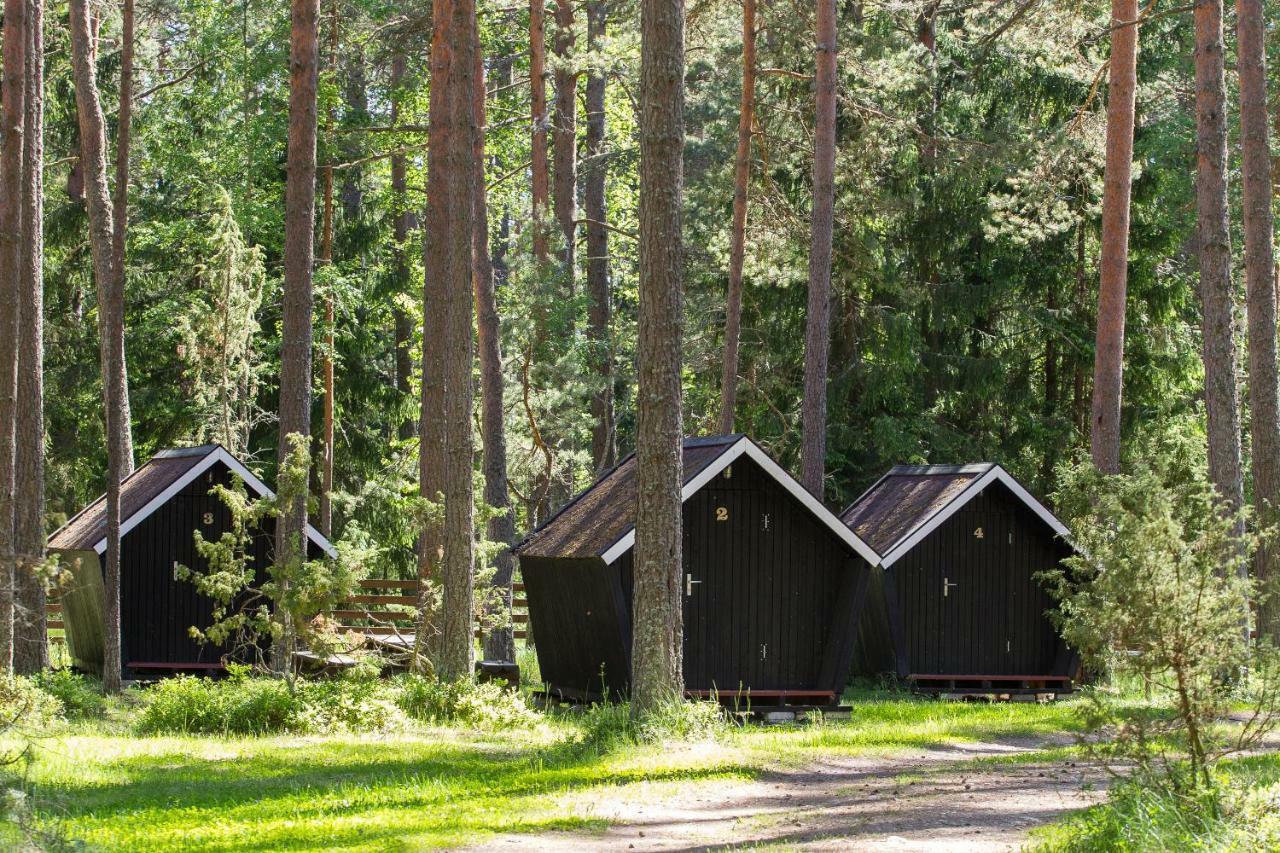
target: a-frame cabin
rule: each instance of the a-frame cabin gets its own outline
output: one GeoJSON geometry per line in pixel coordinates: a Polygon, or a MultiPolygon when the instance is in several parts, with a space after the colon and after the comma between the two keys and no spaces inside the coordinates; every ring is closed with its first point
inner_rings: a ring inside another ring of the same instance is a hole
{"type": "MultiPolygon", "coordinates": [[[[210,541],[230,530],[231,514],[223,502],[209,493],[215,484],[230,485],[239,477],[251,497],[272,496],[271,489],[220,444],[161,451],[122,482],[120,501],[121,539],[120,601],[122,676],[127,679],[184,671],[220,671],[225,648],[197,643],[190,635],[190,627],[209,628],[214,604],[189,581],[175,579],[174,565],[203,568],[203,559],[196,553],[194,534],[198,530],[210,541]]],[[[106,497],[98,498],[51,535],[47,547],[72,569],[74,584],[61,594],[69,650],[76,667],[99,673],[103,664],[102,559],[106,549],[106,497]]],[[[254,534],[252,555],[254,567],[261,572],[269,565],[274,548],[274,521],[268,518],[254,534]]],[[[333,546],[312,525],[307,528],[309,557],[336,556],[333,546]]]]}
{"type": "MultiPolygon", "coordinates": [[[[828,706],[837,703],[848,677],[861,605],[876,554],[747,436],[731,435],[685,440],[683,451],[683,666],[687,694],[761,705],[828,706]]],[[[575,700],[625,695],[629,685],[633,608],[632,601],[636,466],[633,454],[612,469],[517,546],[542,677],[553,693],[575,700]]]]}
{"type": "Polygon", "coordinates": [[[879,552],[881,572],[869,593],[857,657],[859,674],[891,672],[922,690],[962,693],[1069,692],[1079,661],[1058,635],[1047,613],[1056,605],[1036,574],[1055,567],[1073,552],[1066,527],[998,464],[895,466],[840,515],[843,521],[879,552]]]}

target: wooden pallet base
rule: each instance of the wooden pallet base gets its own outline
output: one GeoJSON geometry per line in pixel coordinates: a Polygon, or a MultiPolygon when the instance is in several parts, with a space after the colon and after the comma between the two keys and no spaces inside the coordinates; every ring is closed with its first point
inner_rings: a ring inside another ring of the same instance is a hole
{"type": "Polygon", "coordinates": [[[969,695],[985,695],[1008,696],[1050,694],[1063,695],[1073,692],[1073,681],[1065,676],[1029,675],[935,675],[912,674],[906,680],[915,692],[930,694],[942,694],[958,696],[969,695]]]}

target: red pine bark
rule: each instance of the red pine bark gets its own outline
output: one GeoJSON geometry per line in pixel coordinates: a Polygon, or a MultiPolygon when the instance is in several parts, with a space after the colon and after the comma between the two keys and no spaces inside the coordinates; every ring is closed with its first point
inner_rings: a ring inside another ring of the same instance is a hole
{"type": "MultiPolygon", "coordinates": [[[[584,189],[583,193],[587,257],[586,262],[587,289],[590,300],[588,312],[588,335],[591,342],[590,361],[597,385],[591,398],[592,430],[592,458],[595,472],[602,473],[616,464],[616,439],[613,384],[614,380],[611,314],[609,239],[607,224],[606,184],[608,169],[606,154],[606,118],[605,113],[606,75],[597,60],[588,71],[585,89],[586,134],[585,141],[587,159],[584,165],[584,189]]],[[[587,7],[587,49],[596,56],[606,35],[607,13],[606,0],[589,0],[587,7]]]]}
{"type": "Polygon", "coordinates": [[[573,295],[573,276],[575,263],[576,207],[576,97],[577,74],[573,68],[574,14],[572,0],[556,0],[555,15],[556,27],[553,40],[555,97],[554,103],[552,140],[554,167],[553,205],[556,220],[563,240],[561,259],[569,285],[569,294],[573,295]]]}
{"type": "Polygon", "coordinates": [[[546,93],[545,42],[545,0],[530,0],[530,70],[532,123],[531,148],[531,177],[533,248],[534,257],[541,264],[549,257],[549,245],[545,222],[549,198],[549,174],[547,137],[548,109],[546,93]]]}
{"type": "Polygon", "coordinates": [[[1110,62],[1099,287],[1090,442],[1093,464],[1105,473],[1118,473],[1120,462],[1120,418],[1122,393],[1132,159],[1135,116],[1139,0],[1113,0],[1110,62]]]}
{"type": "Polygon", "coordinates": [[[805,353],[804,392],[802,411],[801,482],[816,496],[822,496],[825,470],[828,361],[829,357],[836,127],[837,43],[835,0],[817,0],[816,31],[815,151],[813,171],[813,199],[805,353]]]}
{"type": "MultiPolygon", "coordinates": [[[[123,295],[126,291],[127,272],[126,257],[128,222],[128,210],[135,41],[134,0],[122,0],[122,33],[119,105],[116,141],[115,182],[112,204],[113,235],[112,246],[114,273],[118,280],[114,286],[123,295]]],[[[126,392],[122,400],[125,450],[124,471],[125,477],[134,470],[134,457],[131,426],[131,408],[127,391],[128,386],[126,373],[125,386],[126,392]]]]}
{"type": "Polygon", "coordinates": [[[634,573],[634,607],[631,686],[633,715],[642,716],[683,697],[681,575],[681,489],[682,475],[681,348],[683,321],[682,245],[684,54],[684,0],[642,0],[640,101],[638,375],[636,452],[638,481],[634,573]]]}

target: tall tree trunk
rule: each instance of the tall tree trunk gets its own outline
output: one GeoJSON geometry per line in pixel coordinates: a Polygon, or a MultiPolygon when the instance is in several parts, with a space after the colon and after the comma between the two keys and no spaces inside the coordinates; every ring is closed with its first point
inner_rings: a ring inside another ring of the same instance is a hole
{"type": "Polygon", "coordinates": [[[441,640],[435,671],[444,681],[472,678],[473,650],[474,511],[472,485],[472,290],[473,202],[479,162],[474,159],[476,132],[473,97],[478,39],[474,0],[436,0],[433,11],[429,145],[427,222],[429,269],[439,280],[440,303],[432,307],[443,315],[442,360],[432,367],[441,373],[443,437],[442,489],[444,500],[441,573],[441,640]]]}
{"type": "MultiPolygon", "coordinates": [[[[395,264],[396,294],[407,293],[410,277],[407,243],[410,232],[417,227],[416,218],[407,201],[407,161],[403,152],[391,156],[391,186],[394,209],[393,232],[395,243],[395,264]]],[[[395,383],[401,401],[406,401],[411,393],[412,360],[411,355],[412,320],[397,300],[394,306],[395,383]]],[[[400,119],[400,104],[406,64],[404,57],[398,50],[392,61],[391,88],[396,94],[391,101],[391,126],[398,126],[400,119]]],[[[415,419],[405,417],[397,428],[400,439],[411,439],[415,433],[415,419]]]]}
{"type": "Polygon", "coordinates": [[[586,218],[586,271],[589,300],[588,327],[591,368],[597,384],[591,398],[592,430],[592,460],[597,475],[616,464],[613,352],[611,330],[610,260],[607,221],[606,186],[608,167],[605,147],[606,129],[605,103],[606,75],[599,55],[606,32],[608,11],[607,0],[589,0],[587,7],[587,44],[593,60],[587,75],[585,91],[586,128],[583,201],[586,218]]]}
{"type": "Polygon", "coordinates": [[[682,466],[681,351],[683,322],[682,249],[684,54],[684,0],[642,0],[640,106],[638,375],[636,460],[638,468],[631,689],[633,715],[643,715],[683,698],[681,575],[681,500],[682,466]]]}
{"type": "MultiPolygon", "coordinates": [[[[278,462],[282,468],[291,452],[292,436],[309,437],[311,432],[311,404],[313,280],[317,119],[318,45],[319,0],[291,0],[289,125],[288,134],[280,390],[278,462]]],[[[307,503],[305,492],[281,511],[276,524],[275,563],[287,573],[305,557],[305,533],[307,522],[307,503]]],[[[282,632],[273,652],[273,666],[278,673],[290,672],[297,630],[290,615],[281,608],[279,614],[282,632]]],[[[287,587],[287,579],[281,582],[283,593],[287,587]]]]}
{"type": "MultiPolygon", "coordinates": [[[[322,355],[322,374],[324,393],[322,413],[321,466],[318,523],[320,532],[327,537],[332,536],[332,493],[334,481],[334,441],[335,387],[334,354],[335,338],[334,323],[335,315],[332,287],[327,287],[324,294],[324,343],[322,355]]],[[[326,142],[326,162],[322,169],[322,219],[320,252],[316,263],[328,268],[333,263],[334,221],[334,180],[332,136],[336,122],[335,110],[331,106],[326,112],[325,120],[326,142]]],[[[331,4],[328,67],[332,75],[337,75],[339,31],[338,6],[336,0],[331,4]]]]}
{"type": "Polygon", "coordinates": [[[728,434],[734,431],[738,376],[742,293],[742,283],[751,153],[751,138],[754,110],[756,35],[756,0],[743,0],[743,56],[742,83],[735,166],[729,277],[726,309],[724,355],[721,383],[720,433],[728,434]]]}
{"type": "Polygon", "coordinates": [[[49,667],[44,584],[35,572],[45,557],[44,500],[43,337],[43,135],[44,121],[43,0],[27,0],[27,41],[23,178],[22,289],[19,322],[16,440],[16,484],[15,539],[18,558],[16,581],[14,667],[16,672],[29,675],[49,667]]]}
{"type": "Polygon", "coordinates": [[[1090,445],[1094,465],[1105,473],[1118,473],[1120,462],[1120,419],[1122,392],[1130,204],[1137,68],[1138,0],[1113,0],[1110,62],[1099,287],[1090,445]]]}
{"type": "Polygon", "coordinates": [[[14,191],[23,186],[26,54],[28,43],[26,27],[26,0],[5,0],[3,8],[3,91],[0,117],[3,121],[3,135],[0,144],[0,184],[5,190],[0,199],[0,671],[8,672],[12,669],[14,632],[14,585],[16,573],[16,519],[15,480],[20,307],[23,289],[22,268],[23,207],[21,191],[14,191]]]}
{"type": "Polygon", "coordinates": [[[86,205],[89,219],[90,246],[98,292],[100,345],[107,430],[107,445],[106,540],[104,579],[104,618],[105,626],[103,688],[109,692],[118,692],[121,686],[120,605],[120,484],[130,464],[127,415],[124,340],[124,296],[115,267],[113,216],[107,183],[105,126],[96,79],[96,44],[86,0],[70,0],[70,31],[86,205]]]}
{"type": "Polygon", "coordinates": [[[549,255],[548,237],[545,224],[549,195],[549,174],[547,142],[548,110],[546,94],[545,43],[545,0],[530,0],[529,35],[532,127],[531,144],[531,176],[533,251],[536,262],[545,263],[549,255]]]}
{"type": "Polygon", "coordinates": [[[576,196],[576,95],[577,73],[573,67],[574,25],[574,12],[572,0],[556,0],[555,19],[556,27],[553,40],[555,96],[553,123],[553,141],[554,175],[553,204],[564,245],[561,257],[571,297],[574,291],[576,196]]]}
{"type": "MultiPolygon", "coordinates": [[[[118,280],[113,288],[123,295],[126,291],[126,253],[128,222],[128,191],[129,187],[135,39],[134,14],[134,0],[122,0],[122,33],[119,106],[117,129],[114,192],[112,201],[113,211],[113,237],[112,241],[113,271],[118,280]]],[[[128,395],[127,361],[121,360],[125,393],[119,404],[123,407],[124,475],[131,474],[135,466],[131,427],[131,408],[128,395]]]]}
{"type": "MultiPolygon", "coordinates": [[[[1265,26],[1262,0],[1237,0],[1238,58],[1240,97],[1244,228],[1247,301],[1249,372],[1254,493],[1258,522],[1262,527],[1271,527],[1280,516],[1280,391],[1277,370],[1275,260],[1265,47],[1265,26]]],[[[1257,551],[1254,562],[1255,579],[1265,592],[1277,576],[1277,548],[1266,542],[1257,551]]],[[[1280,602],[1265,600],[1259,612],[1259,633],[1280,640],[1280,602]]]]}
{"type": "Polygon", "coordinates": [[[802,413],[802,482],[815,496],[822,497],[825,471],[826,433],[826,392],[830,338],[830,313],[832,262],[836,112],[837,58],[835,0],[817,0],[816,31],[815,136],[808,304],[805,351],[804,394],[802,413]]]}
{"type": "Polygon", "coordinates": [[[1198,163],[1197,168],[1198,245],[1203,319],[1203,353],[1207,418],[1209,475],[1221,498],[1235,511],[1243,505],[1240,426],[1231,267],[1227,173],[1228,167],[1222,0],[1197,0],[1194,11],[1196,52],[1195,61],[1198,163]]]}
{"type": "Polygon", "coordinates": [[[496,511],[487,524],[486,536],[490,541],[504,546],[495,557],[489,604],[489,617],[502,623],[500,627],[487,631],[484,637],[484,655],[489,660],[515,661],[514,628],[510,620],[514,561],[509,547],[515,538],[515,520],[510,501],[507,478],[503,371],[499,317],[496,301],[494,274],[489,251],[489,232],[484,174],[486,114],[483,57],[478,49],[474,56],[473,117],[475,128],[473,161],[477,167],[472,185],[474,218],[472,247],[473,281],[481,381],[481,421],[485,502],[496,511]]]}

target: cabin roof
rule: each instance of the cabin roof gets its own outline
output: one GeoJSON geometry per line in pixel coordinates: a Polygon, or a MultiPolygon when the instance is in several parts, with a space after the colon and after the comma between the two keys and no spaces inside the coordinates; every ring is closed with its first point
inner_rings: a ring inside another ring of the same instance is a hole
{"type": "Polygon", "coordinates": [[[990,485],[998,483],[1004,486],[1060,537],[1069,541],[1069,532],[1061,522],[997,463],[958,465],[896,465],[840,514],[841,519],[881,555],[880,566],[887,568],[908,552],[942,523],[990,485]]]}
{"type": "MultiPolygon", "coordinates": [[[[209,444],[202,446],[162,450],[146,463],[138,468],[121,483],[120,509],[121,537],[126,534],[216,463],[221,462],[244,481],[248,489],[260,496],[273,497],[274,493],[257,477],[221,445],[209,444]]],[[[49,537],[48,548],[55,550],[95,550],[100,556],[106,550],[106,500],[104,494],[80,511],[49,537]]],[[[337,555],[331,543],[309,523],[306,531],[309,539],[331,557],[337,555]]]]}
{"type": "MultiPolygon", "coordinates": [[[[611,564],[634,545],[637,490],[637,468],[633,452],[534,531],[513,549],[518,556],[571,559],[602,558],[606,564],[611,564]]],[[[875,552],[810,493],[774,461],[749,437],[739,434],[686,438],[683,445],[683,479],[682,500],[686,500],[740,456],[746,455],[758,464],[847,545],[873,565],[877,559],[875,552]]]]}

